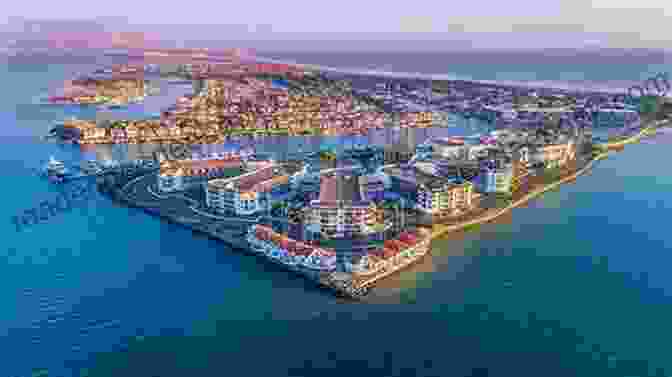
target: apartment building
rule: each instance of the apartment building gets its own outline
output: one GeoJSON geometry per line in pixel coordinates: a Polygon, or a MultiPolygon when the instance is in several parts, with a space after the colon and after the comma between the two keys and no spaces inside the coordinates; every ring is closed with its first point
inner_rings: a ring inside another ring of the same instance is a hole
{"type": "Polygon", "coordinates": [[[528,186],[529,172],[528,168],[525,162],[519,159],[514,159],[512,165],[512,172],[511,185],[510,189],[512,193],[516,192],[520,190],[526,190],[528,186]]]}
{"type": "Polygon", "coordinates": [[[232,178],[216,179],[208,182],[206,192],[206,204],[217,212],[223,214],[250,215],[271,209],[272,205],[283,198],[275,194],[277,189],[289,187],[289,179],[290,173],[283,166],[272,165],[255,171],[232,178]]]}
{"type": "Polygon", "coordinates": [[[357,176],[341,175],[322,176],[321,181],[319,198],[311,202],[310,225],[314,232],[318,232],[329,238],[351,238],[372,233],[377,218],[376,205],[361,196],[359,180],[357,176]]]}
{"type": "Polygon", "coordinates": [[[456,215],[465,212],[476,207],[478,194],[474,191],[474,185],[470,182],[452,179],[431,174],[420,168],[414,168],[403,171],[397,168],[385,169],[385,171],[391,178],[394,183],[396,180],[401,187],[407,187],[403,191],[408,191],[409,185],[414,187],[415,195],[414,202],[417,209],[423,212],[434,215],[456,215]]]}
{"type": "Polygon", "coordinates": [[[240,156],[223,159],[197,160],[183,160],[179,161],[171,160],[162,161],[160,167],[160,171],[157,177],[157,184],[159,191],[164,193],[171,192],[183,191],[195,186],[205,184],[210,179],[221,177],[230,173],[231,169],[242,169],[242,164],[240,156]]]}
{"type": "Polygon", "coordinates": [[[511,192],[511,185],[513,174],[513,165],[510,158],[503,157],[499,157],[494,159],[484,159],[480,161],[480,172],[475,181],[480,192],[487,193],[507,193],[511,192]]]}
{"type": "Polygon", "coordinates": [[[360,184],[360,188],[362,193],[362,197],[374,201],[380,201],[384,199],[385,184],[382,177],[375,175],[367,175],[359,177],[360,184]]]}
{"type": "Polygon", "coordinates": [[[576,159],[576,146],[572,139],[571,141],[564,143],[547,145],[543,147],[543,152],[544,166],[547,168],[553,168],[565,166],[570,161],[576,159]]]}

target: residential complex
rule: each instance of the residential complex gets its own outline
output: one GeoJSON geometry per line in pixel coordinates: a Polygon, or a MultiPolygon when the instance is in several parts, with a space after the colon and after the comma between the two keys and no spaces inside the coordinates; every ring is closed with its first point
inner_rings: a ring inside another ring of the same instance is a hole
{"type": "Polygon", "coordinates": [[[243,167],[243,162],[238,154],[231,154],[233,155],[221,159],[161,161],[157,184],[160,192],[168,192],[183,191],[195,186],[201,185],[205,183],[210,179],[226,176],[232,174],[231,172],[242,171],[243,167]]]}
{"type": "Polygon", "coordinates": [[[288,188],[290,172],[282,165],[272,163],[265,167],[231,178],[214,179],[207,182],[206,205],[218,213],[232,215],[251,215],[263,211],[269,211],[274,203],[284,199],[277,191],[282,188],[288,188]]]}
{"type": "Polygon", "coordinates": [[[319,199],[310,202],[311,213],[310,224],[316,233],[321,233],[330,238],[337,237],[344,237],[349,238],[372,233],[376,220],[376,206],[366,198],[362,197],[360,185],[358,176],[342,175],[331,175],[321,177],[319,199]]]}

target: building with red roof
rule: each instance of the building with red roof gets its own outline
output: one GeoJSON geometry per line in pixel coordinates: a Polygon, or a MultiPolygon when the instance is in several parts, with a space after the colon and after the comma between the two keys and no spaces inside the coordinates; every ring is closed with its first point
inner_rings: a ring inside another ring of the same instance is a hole
{"type": "Polygon", "coordinates": [[[218,212],[241,215],[250,215],[260,211],[268,211],[276,200],[272,192],[277,186],[289,185],[289,172],[286,167],[274,164],[269,165],[245,174],[232,178],[216,179],[208,182],[206,193],[206,204],[218,212]]]}

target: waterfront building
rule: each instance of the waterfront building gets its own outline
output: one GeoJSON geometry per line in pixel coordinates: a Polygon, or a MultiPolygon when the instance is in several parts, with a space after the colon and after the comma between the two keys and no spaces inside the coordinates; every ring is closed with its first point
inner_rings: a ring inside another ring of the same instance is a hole
{"type": "Polygon", "coordinates": [[[442,158],[451,159],[465,159],[467,156],[467,148],[463,140],[458,138],[440,138],[432,141],[432,145],[434,153],[438,156],[442,158]]]}
{"type": "Polygon", "coordinates": [[[546,145],[543,148],[543,156],[545,168],[550,168],[561,167],[567,164],[571,160],[576,159],[576,146],[573,139],[567,143],[546,145]]]}
{"type": "Polygon", "coordinates": [[[346,264],[346,271],[352,273],[355,280],[364,279],[369,278],[388,269],[392,269],[398,266],[402,266],[422,256],[428,251],[431,238],[429,232],[424,230],[419,230],[416,232],[410,232],[406,231],[399,234],[397,238],[387,240],[383,243],[382,247],[374,249],[363,255],[353,258],[351,262],[346,264]]]}
{"type": "Polygon", "coordinates": [[[525,162],[519,159],[514,158],[512,165],[512,170],[511,187],[510,189],[512,193],[519,191],[519,190],[526,191],[528,187],[529,171],[525,162]]]}
{"type": "Polygon", "coordinates": [[[454,215],[463,213],[473,208],[477,204],[475,198],[474,185],[470,182],[457,179],[452,179],[431,174],[425,171],[419,166],[407,171],[395,168],[387,169],[386,173],[391,176],[393,182],[397,182],[402,186],[406,186],[405,191],[415,192],[415,197],[412,201],[417,209],[428,214],[435,215],[454,215]],[[408,186],[414,187],[410,191],[408,186]]]}
{"type": "Polygon", "coordinates": [[[415,153],[417,145],[420,143],[417,141],[425,136],[426,132],[413,128],[401,128],[399,131],[399,137],[398,142],[395,142],[393,132],[387,132],[388,139],[385,144],[384,149],[384,158],[385,164],[397,163],[410,160],[415,153]]]}
{"type": "Polygon", "coordinates": [[[206,205],[219,213],[226,214],[249,215],[270,210],[273,204],[283,200],[282,193],[289,185],[289,176],[294,173],[287,170],[285,166],[273,165],[232,178],[216,179],[208,182],[206,192],[206,205]]]}
{"type": "Polygon", "coordinates": [[[311,277],[319,278],[319,272],[332,272],[336,270],[336,252],[332,249],[316,247],[290,238],[274,231],[270,228],[262,225],[254,225],[249,228],[247,239],[250,245],[252,251],[266,256],[273,260],[286,265],[291,268],[295,268],[300,271],[307,274],[311,277]]]}
{"type": "Polygon", "coordinates": [[[233,170],[238,170],[242,172],[242,163],[239,156],[234,156],[224,159],[194,160],[165,160],[161,162],[160,169],[157,179],[157,185],[160,192],[170,192],[183,191],[195,186],[201,185],[207,182],[208,179],[220,177],[227,175],[233,170]]]}
{"type": "Polygon", "coordinates": [[[362,197],[375,202],[382,201],[384,197],[385,186],[383,178],[377,175],[365,175],[360,177],[359,176],[360,188],[362,193],[362,197]]]}
{"type": "Polygon", "coordinates": [[[426,160],[431,159],[434,149],[432,144],[430,143],[424,143],[417,146],[416,145],[415,152],[418,160],[423,161],[421,160],[426,160]]]}
{"type": "Polygon", "coordinates": [[[480,172],[475,181],[476,185],[481,193],[507,193],[511,192],[511,185],[513,174],[513,168],[511,159],[504,156],[499,156],[495,158],[484,159],[480,161],[480,172]]]}
{"type": "Polygon", "coordinates": [[[310,221],[313,231],[322,234],[328,238],[351,238],[372,233],[376,218],[376,206],[370,201],[362,197],[358,176],[342,175],[321,176],[319,199],[310,202],[310,221]]]}

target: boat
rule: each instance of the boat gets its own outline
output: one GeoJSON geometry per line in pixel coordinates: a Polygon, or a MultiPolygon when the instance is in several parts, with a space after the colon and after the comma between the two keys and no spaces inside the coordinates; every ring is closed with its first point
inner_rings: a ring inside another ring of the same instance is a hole
{"type": "Polygon", "coordinates": [[[80,167],[81,171],[85,174],[90,175],[96,175],[102,173],[102,169],[99,163],[95,160],[85,160],[81,162],[80,167]]]}
{"type": "Polygon", "coordinates": [[[112,110],[122,109],[124,106],[123,104],[115,103],[110,103],[104,108],[112,110]]]}
{"type": "Polygon", "coordinates": [[[118,161],[114,160],[103,160],[101,163],[101,167],[104,169],[112,169],[117,168],[121,165],[120,164],[118,161]]]}
{"type": "Polygon", "coordinates": [[[67,174],[67,170],[62,162],[55,159],[51,156],[45,168],[47,175],[51,177],[62,177],[67,174]]]}

